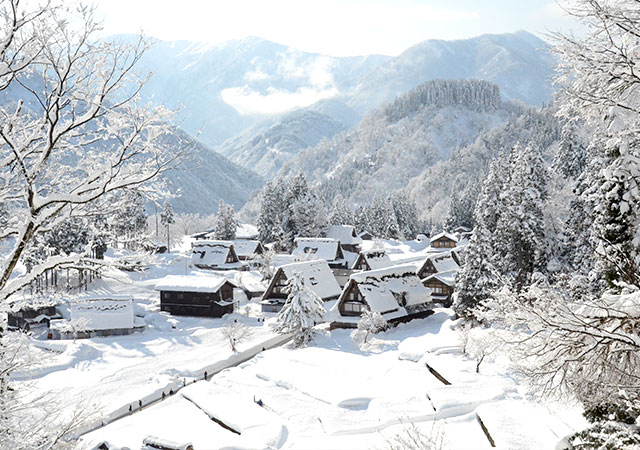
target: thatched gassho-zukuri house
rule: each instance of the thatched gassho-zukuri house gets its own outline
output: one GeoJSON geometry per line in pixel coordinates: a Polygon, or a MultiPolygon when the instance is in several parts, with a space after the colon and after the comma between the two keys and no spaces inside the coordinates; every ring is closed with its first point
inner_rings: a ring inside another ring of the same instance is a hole
{"type": "Polygon", "coordinates": [[[186,276],[167,276],[155,285],[155,290],[160,291],[161,310],[174,315],[182,315],[216,317],[221,317],[225,314],[232,313],[234,309],[234,289],[236,284],[223,277],[211,275],[193,276],[186,276]]]}
{"type": "Polygon", "coordinates": [[[372,249],[370,250],[360,252],[352,267],[353,270],[361,270],[365,271],[381,269],[392,266],[394,264],[383,249],[379,250],[372,249]]]}
{"type": "Polygon", "coordinates": [[[299,272],[302,277],[304,285],[324,301],[328,301],[338,298],[341,292],[340,287],[326,261],[322,260],[315,260],[282,265],[278,268],[263,296],[261,303],[263,312],[279,312],[286,300],[287,296],[285,288],[288,279],[292,276],[294,272],[299,272]]]}
{"type": "Polygon", "coordinates": [[[328,238],[317,238],[299,237],[294,239],[294,248],[292,254],[296,259],[301,260],[322,259],[326,261],[331,268],[347,268],[348,263],[345,258],[339,240],[328,238]]]}
{"type": "Polygon", "coordinates": [[[245,261],[250,259],[265,252],[265,249],[261,242],[257,240],[234,240],[233,243],[234,249],[237,256],[240,261],[245,261]]]}
{"type": "Polygon", "coordinates": [[[450,307],[452,303],[452,296],[455,286],[455,279],[459,269],[432,274],[422,280],[423,284],[431,290],[431,294],[434,302],[440,303],[446,307],[450,307]]]}
{"type": "Polygon", "coordinates": [[[443,272],[456,271],[460,269],[460,266],[454,251],[446,252],[433,254],[428,256],[417,270],[417,274],[420,279],[423,279],[433,274],[443,272]]]}
{"type": "Polygon", "coordinates": [[[327,317],[332,323],[331,328],[355,328],[362,313],[366,310],[380,313],[389,323],[401,323],[417,318],[426,317],[432,313],[433,304],[430,291],[422,283],[416,274],[415,265],[403,265],[353,274],[342,292],[336,304],[329,313],[327,317]]]}
{"type": "Polygon", "coordinates": [[[430,238],[430,244],[432,248],[443,248],[448,249],[456,247],[458,242],[458,238],[454,235],[450,233],[446,232],[442,232],[430,238]]]}
{"type": "Polygon", "coordinates": [[[244,266],[240,261],[235,251],[233,242],[229,241],[201,240],[192,243],[191,264],[195,267],[203,269],[222,270],[242,270],[244,266]]]}
{"type": "Polygon", "coordinates": [[[338,240],[343,250],[354,253],[358,253],[363,240],[357,235],[353,226],[347,225],[331,225],[328,229],[326,234],[327,238],[338,240]]]}

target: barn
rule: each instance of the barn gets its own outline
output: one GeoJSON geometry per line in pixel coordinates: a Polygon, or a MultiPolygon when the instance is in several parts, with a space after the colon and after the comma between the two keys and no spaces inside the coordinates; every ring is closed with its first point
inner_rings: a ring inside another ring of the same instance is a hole
{"type": "Polygon", "coordinates": [[[366,310],[380,313],[389,323],[400,323],[432,314],[433,303],[429,289],[425,287],[417,276],[414,265],[403,265],[353,274],[350,279],[328,317],[332,322],[332,328],[355,328],[362,313],[366,310]]]}
{"type": "Polygon", "coordinates": [[[155,289],[160,292],[160,301],[161,311],[166,311],[173,315],[181,315],[215,317],[221,317],[226,314],[234,312],[234,289],[236,284],[223,277],[210,275],[197,276],[193,275],[177,276],[173,275],[163,278],[156,284],[155,289]]]}
{"type": "Polygon", "coordinates": [[[308,288],[324,301],[332,300],[339,297],[341,290],[331,270],[326,261],[322,260],[313,260],[282,265],[278,268],[262,298],[261,304],[263,312],[279,312],[286,300],[287,294],[284,289],[289,278],[297,271],[301,274],[304,284],[308,288]]]}
{"type": "Polygon", "coordinates": [[[233,242],[229,241],[203,240],[192,242],[191,264],[195,267],[203,269],[222,270],[242,270],[244,266],[240,261],[236,253],[233,242]]]}

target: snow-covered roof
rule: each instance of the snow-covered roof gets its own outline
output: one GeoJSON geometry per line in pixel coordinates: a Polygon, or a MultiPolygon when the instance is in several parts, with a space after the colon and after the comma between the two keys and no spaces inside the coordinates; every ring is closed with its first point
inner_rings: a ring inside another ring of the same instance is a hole
{"type": "Polygon", "coordinates": [[[341,244],[346,245],[358,245],[362,243],[362,239],[356,235],[354,227],[349,225],[333,225],[328,228],[327,233],[327,237],[338,240],[341,244]]]}
{"type": "MultiPolygon", "coordinates": [[[[408,309],[415,306],[426,304],[431,302],[430,290],[424,286],[416,274],[414,265],[404,265],[352,274],[350,280],[357,284],[358,289],[372,311],[382,313],[388,320],[409,315],[408,309]]],[[[341,304],[342,298],[337,304],[341,304]]],[[[347,292],[346,288],[343,294],[347,292]]]]}
{"type": "Polygon", "coordinates": [[[298,258],[306,258],[311,256],[315,259],[323,259],[329,262],[334,262],[341,258],[339,257],[340,249],[339,247],[340,241],[330,238],[315,238],[299,237],[294,240],[295,246],[291,254],[298,258]]]}
{"type": "Polygon", "coordinates": [[[213,268],[218,267],[223,267],[242,266],[239,262],[235,261],[230,263],[226,263],[230,253],[236,254],[235,253],[233,242],[229,241],[205,240],[192,242],[191,264],[201,267],[209,267],[213,268]]]}
{"type": "Polygon", "coordinates": [[[385,268],[393,265],[394,264],[384,250],[372,249],[365,251],[361,252],[362,257],[366,260],[371,270],[375,270],[385,268]]]}
{"type": "Polygon", "coordinates": [[[233,244],[237,257],[250,257],[254,255],[261,244],[260,241],[254,240],[234,240],[233,244]]]}
{"type": "Polygon", "coordinates": [[[160,291],[191,292],[216,293],[227,281],[236,288],[236,284],[224,277],[208,274],[199,276],[197,275],[170,275],[163,278],[155,285],[155,290],[160,291]]]}
{"type": "Polygon", "coordinates": [[[303,279],[304,285],[321,298],[325,299],[339,296],[341,292],[341,288],[326,261],[322,260],[313,260],[283,265],[278,269],[283,271],[288,280],[292,276],[294,272],[299,272],[303,279]]]}
{"type": "Polygon", "coordinates": [[[459,270],[460,268],[453,257],[451,252],[447,252],[445,253],[440,253],[428,256],[427,259],[430,260],[434,267],[438,273],[442,272],[455,271],[459,270]]]}
{"type": "Polygon", "coordinates": [[[71,321],[87,320],[87,324],[83,328],[88,331],[118,329],[128,329],[134,327],[134,314],[133,301],[130,299],[125,300],[119,299],[96,299],[92,300],[86,300],[71,304],[71,321]]]}
{"type": "Polygon", "coordinates": [[[427,277],[422,281],[427,281],[433,279],[435,279],[440,281],[448,286],[455,286],[455,279],[458,272],[458,269],[448,271],[436,273],[427,277]]]}
{"type": "Polygon", "coordinates": [[[451,240],[455,242],[458,242],[458,238],[453,234],[444,231],[442,232],[437,234],[430,238],[430,241],[433,242],[442,238],[446,238],[451,240]]]}

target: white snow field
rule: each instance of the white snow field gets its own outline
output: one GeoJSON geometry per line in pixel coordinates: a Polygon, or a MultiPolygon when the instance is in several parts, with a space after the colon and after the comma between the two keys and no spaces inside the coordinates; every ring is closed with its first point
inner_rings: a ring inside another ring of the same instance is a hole
{"type": "Polygon", "coordinates": [[[501,364],[491,360],[484,362],[479,375],[475,371],[476,361],[463,355],[452,311],[442,308],[429,318],[417,320],[372,337],[363,351],[352,342],[349,330],[320,331],[312,345],[302,349],[293,349],[290,344],[263,352],[241,365],[223,371],[207,382],[199,382],[182,389],[173,397],[83,436],[82,444],[90,446],[106,440],[113,445],[139,448],[144,438],[149,435],[179,443],[191,442],[195,449],[355,449],[388,448],[389,442],[416,429],[427,439],[438,441],[441,449],[474,449],[491,448],[489,438],[480,425],[479,417],[498,449],[552,449],[561,438],[574,430],[581,422],[578,408],[541,406],[524,398],[525,389],[514,380],[501,364]],[[427,363],[451,384],[446,386],[428,370],[427,363]]]}

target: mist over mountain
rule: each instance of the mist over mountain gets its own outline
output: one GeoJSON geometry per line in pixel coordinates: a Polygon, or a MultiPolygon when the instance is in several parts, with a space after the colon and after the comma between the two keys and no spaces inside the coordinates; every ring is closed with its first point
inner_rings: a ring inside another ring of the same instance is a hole
{"type": "MultiPolygon", "coordinates": [[[[348,127],[358,122],[367,112],[426,81],[437,78],[477,78],[497,83],[505,99],[515,99],[536,107],[550,99],[552,91],[549,78],[552,73],[553,59],[548,53],[546,43],[528,32],[520,31],[515,33],[483,36],[457,41],[428,40],[413,46],[397,57],[374,55],[354,57],[336,57],[304,52],[255,37],[230,41],[215,45],[183,41],[159,41],[141,58],[140,72],[152,72],[153,76],[142,92],[144,98],[171,108],[180,108],[180,126],[191,134],[201,132],[199,138],[208,146],[215,147],[266,119],[278,117],[285,113],[308,107],[326,115],[348,127]]],[[[223,152],[230,155],[236,153],[225,143],[223,152]]]]}

